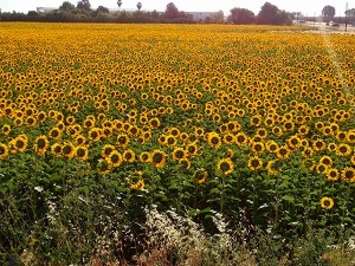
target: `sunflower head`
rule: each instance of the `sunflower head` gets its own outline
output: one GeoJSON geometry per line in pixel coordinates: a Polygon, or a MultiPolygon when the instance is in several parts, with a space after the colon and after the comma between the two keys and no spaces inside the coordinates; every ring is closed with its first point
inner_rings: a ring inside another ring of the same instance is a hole
{"type": "Polygon", "coordinates": [[[334,206],[334,200],[332,198],[328,197],[323,197],[320,201],[321,208],[328,210],[333,208],[334,206]]]}
{"type": "Polygon", "coordinates": [[[224,175],[228,175],[232,173],[234,169],[234,165],[230,158],[225,158],[220,160],[219,160],[217,164],[217,169],[223,173],[224,175]]]}
{"type": "Polygon", "coordinates": [[[208,176],[208,174],[207,170],[203,168],[200,168],[198,169],[194,172],[193,177],[196,182],[201,185],[201,184],[205,183],[208,176]]]}

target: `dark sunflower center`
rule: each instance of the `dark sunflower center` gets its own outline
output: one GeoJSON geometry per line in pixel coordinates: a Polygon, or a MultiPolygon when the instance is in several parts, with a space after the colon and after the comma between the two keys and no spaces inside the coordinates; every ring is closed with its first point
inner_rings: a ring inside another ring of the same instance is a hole
{"type": "Polygon", "coordinates": [[[224,162],[220,165],[221,170],[224,172],[229,171],[231,168],[229,164],[230,163],[224,162]]]}
{"type": "Polygon", "coordinates": [[[111,157],[111,161],[114,163],[117,163],[119,160],[119,156],[117,154],[113,154],[111,157]]]}
{"type": "Polygon", "coordinates": [[[45,140],[41,139],[39,139],[37,143],[39,149],[40,148],[44,148],[46,145],[46,144],[45,140]]]}
{"type": "Polygon", "coordinates": [[[258,167],[260,164],[261,163],[257,160],[252,160],[251,165],[254,167],[258,167]]]}
{"type": "Polygon", "coordinates": [[[155,163],[160,163],[163,159],[163,155],[160,153],[155,153],[153,157],[154,164],[155,163]]]}

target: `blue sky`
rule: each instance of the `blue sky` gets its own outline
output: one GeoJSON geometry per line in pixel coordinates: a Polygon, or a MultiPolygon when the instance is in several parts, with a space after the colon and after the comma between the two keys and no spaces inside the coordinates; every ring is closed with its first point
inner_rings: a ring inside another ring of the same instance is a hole
{"type": "MultiPolygon", "coordinates": [[[[228,15],[231,8],[236,7],[248,8],[257,14],[259,12],[260,8],[267,0],[237,0],[176,0],[161,0],[157,1],[147,0],[122,0],[122,9],[135,9],[138,1],[142,3],[144,10],[153,10],[164,11],[168,2],[173,2],[179,10],[186,11],[216,11],[221,10],[225,12],[225,15],[228,15]]],[[[349,8],[355,8],[355,0],[272,0],[268,0],[272,4],[276,5],[279,9],[283,9],[287,11],[299,11],[306,15],[313,16],[314,14],[319,15],[322,9],[325,5],[333,5],[336,9],[336,15],[344,15],[346,3],[349,3],[349,8]]],[[[62,4],[64,0],[0,0],[0,7],[3,12],[12,12],[13,10],[26,13],[30,10],[36,10],[36,7],[58,7],[62,4]]],[[[90,0],[91,6],[95,8],[100,5],[110,8],[117,8],[116,0],[90,0]]],[[[76,0],[68,0],[75,5],[79,2],[76,0]]]]}

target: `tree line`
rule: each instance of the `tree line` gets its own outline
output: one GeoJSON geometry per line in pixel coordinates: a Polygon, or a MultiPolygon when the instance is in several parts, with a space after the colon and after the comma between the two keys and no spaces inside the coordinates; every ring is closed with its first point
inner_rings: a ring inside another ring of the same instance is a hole
{"type": "MultiPolygon", "coordinates": [[[[141,2],[137,2],[137,10],[132,12],[128,12],[124,10],[116,12],[111,12],[108,8],[101,6],[93,10],[89,0],[82,0],[77,2],[76,6],[69,1],[64,1],[58,9],[46,12],[29,11],[27,14],[14,12],[8,12],[0,13],[0,20],[5,21],[31,21],[54,22],[100,22],[123,23],[194,23],[198,22],[203,23],[211,23],[248,24],[279,25],[291,25],[293,19],[298,19],[301,14],[295,13],[290,13],[280,9],[269,2],[265,2],[256,16],[251,10],[237,7],[231,9],[229,15],[225,17],[223,11],[213,13],[199,21],[194,20],[192,14],[179,10],[173,2],[167,4],[165,12],[157,12],[156,10],[149,12],[141,10],[143,6],[141,2]]],[[[325,21],[329,21],[335,18],[335,8],[331,6],[325,6],[322,11],[322,16],[325,21]]],[[[355,17],[355,9],[349,9],[347,15],[355,17]]],[[[118,0],[117,4],[120,10],[123,0],[118,0]]]]}

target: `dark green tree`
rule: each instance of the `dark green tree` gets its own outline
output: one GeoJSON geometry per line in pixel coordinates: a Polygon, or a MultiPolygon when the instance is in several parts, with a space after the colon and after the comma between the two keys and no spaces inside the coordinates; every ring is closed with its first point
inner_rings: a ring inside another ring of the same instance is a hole
{"type": "Polygon", "coordinates": [[[334,7],[329,5],[326,6],[325,5],[322,11],[322,15],[324,19],[325,18],[328,22],[329,21],[334,18],[336,12],[334,7]]]}
{"type": "Polygon", "coordinates": [[[211,16],[211,22],[214,23],[224,23],[224,12],[221,10],[215,13],[211,16]]]}
{"type": "Polygon", "coordinates": [[[65,1],[59,8],[60,11],[64,11],[69,12],[75,9],[75,7],[71,2],[67,1],[65,1]]]}
{"type": "Polygon", "coordinates": [[[258,24],[269,25],[291,25],[292,23],[291,14],[287,13],[286,11],[280,10],[279,11],[278,7],[268,2],[266,2],[261,8],[261,9],[257,16],[257,22],[258,24]]]}
{"type": "Polygon", "coordinates": [[[140,2],[138,2],[136,6],[137,6],[138,11],[140,11],[142,7],[142,3],[140,2]]]}
{"type": "Polygon", "coordinates": [[[122,2],[123,1],[119,0],[117,2],[118,7],[120,8],[122,4],[122,2]]]}
{"type": "Polygon", "coordinates": [[[251,11],[247,9],[243,8],[234,8],[230,10],[231,14],[228,18],[228,22],[235,24],[253,24],[255,21],[255,14],[251,11]]]}
{"type": "Polygon", "coordinates": [[[88,11],[92,10],[91,9],[91,5],[89,1],[90,0],[82,0],[78,2],[77,7],[78,9],[82,9],[88,11]]]}
{"type": "Polygon", "coordinates": [[[271,25],[276,24],[277,21],[278,7],[268,2],[266,2],[261,8],[261,9],[257,16],[257,20],[258,24],[271,25]]]}
{"type": "Polygon", "coordinates": [[[175,4],[171,2],[167,4],[165,14],[165,18],[171,20],[176,19],[178,18],[180,13],[178,9],[175,5],[175,4]]]}
{"type": "Polygon", "coordinates": [[[100,5],[97,9],[96,11],[98,12],[105,13],[109,13],[109,9],[105,7],[100,5]]]}

